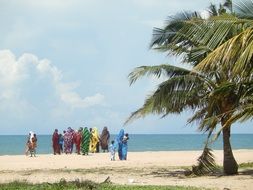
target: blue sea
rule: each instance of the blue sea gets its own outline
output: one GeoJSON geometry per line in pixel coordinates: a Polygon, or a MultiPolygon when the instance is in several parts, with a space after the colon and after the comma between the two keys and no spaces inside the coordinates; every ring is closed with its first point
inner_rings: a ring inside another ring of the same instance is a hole
{"type": "MultiPolygon", "coordinates": [[[[138,151],[138,152],[149,151],[163,151],[198,150],[202,150],[206,139],[206,135],[190,134],[162,134],[164,135],[157,134],[153,135],[149,134],[145,135],[139,134],[130,134],[130,138],[128,142],[128,150],[133,152],[138,151]]],[[[22,135],[0,135],[0,155],[20,155],[24,154],[25,148],[25,143],[28,136],[22,135]]],[[[231,139],[232,149],[253,149],[253,134],[231,134],[231,139]]],[[[48,154],[52,153],[52,148],[51,135],[37,135],[38,140],[37,154],[48,154]]],[[[217,150],[222,149],[222,139],[220,136],[219,139],[212,145],[212,149],[216,149],[217,150]]],[[[111,135],[111,140],[115,139],[116,135],[111,135]]]]}

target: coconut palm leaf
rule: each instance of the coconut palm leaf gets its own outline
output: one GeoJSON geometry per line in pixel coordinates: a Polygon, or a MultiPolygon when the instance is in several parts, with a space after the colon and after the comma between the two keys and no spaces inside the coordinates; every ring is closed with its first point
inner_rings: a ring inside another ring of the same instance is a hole
{"type": "Polygon", "coordinates": [[[186,69],[170,65],[162,64],[164,65],[154,66],[143,66],[135,68],[128,76],[130,82],[130,86],[131,85],[138,79],[146,75],[147,76],[154,76],[158,78],[160,78],[162,74],[166,77],[172,77],[174,76],[187,74],[191,71],[186,69]]]}
{"type": "Polygon", "coordinates": [[[239,3],[235,3],[235,12],[238,17],[246,18],[251,19],[253,18],[253,1],[240,1],[239,3]]]}
{"type": "Polygon", "coordinates": [[[159,47],[158,49],[160,49],[160,47],[165,46],[169,44],[173,41],[173,39],[180,29],[185,25],[185,21],[188,21],[192,19],[193,18],[201,18],[200,14],[199,14],[196,12],[182,12],[172,16],[168,17],[165,24],[166,25],[164,29],[158,28],[154,28],[153,32],[153,36],[150,45],[150,47],[156,48],[159,47]]]}
{"type": "Polygon", "coordinates": [[[201,71],[215,70],[218,70],[226,68],[230,68],[235,74],[240,74],[241,76],[245,76],[247,77],[252,72],[253,66],[252,62],[253,52],[253,25],[252,28],[249,28],[245,30],[239,34],[235,36],[217,48],[212,52],[202,61],[193,69],[201,71]],[[213,64],[213,62],[215,62],[218,64],[213,64]]]}
{"type": "MultiPolygon", "coordinates": [[[[181,75],[175,75],[167,80],[161,83],[153,94],[146,99],[144,105],[139,109],[131,114],[131,116],[127,119],[126,123],[138,118],[143,117],[151,113],[156,114],[161,114],[164,116],[170,113],[179,113],[190,108],[191,109],[200,105],[199,102],[206,94],[207,90],[203,90],[203,86],[206,81],[202,76],[196,74],[185,72],[184,68],[181,75]]],[[[145,69],[152,69],[152,67],[148,67],[145,69]]],[[[143,76],[141,75],[135,74],[135,76],[143,76]]],[[[134,81],[139,78],[138,77],[133,79],[134,81]]],[[[206,88],[208,89],[209,87],[207,84],[206,88]]],[[[172,69],[175,66],[171,66],[172,69]]],[[[140,71],[142,74],[144,72],[140,71]]],[[[132,78],[130,82],[133,80],[132,78]]]]}
{"type": "Polygon", "coordinates": [[[197,165],[192,166],[192,172],[196,175],[204,175],[212,173],[217,170],[217,167],[215,163],[214,155],[212,154],[212,150],[206,145],[200,157],[197,159],[198,161],[197,165]]]}
{"type": "Polygon", "coordinates": [[[233,11],[233,5],[232,0],[226,0],[223,5],[224,7],[228,9],[232,14],[233,11]]]}

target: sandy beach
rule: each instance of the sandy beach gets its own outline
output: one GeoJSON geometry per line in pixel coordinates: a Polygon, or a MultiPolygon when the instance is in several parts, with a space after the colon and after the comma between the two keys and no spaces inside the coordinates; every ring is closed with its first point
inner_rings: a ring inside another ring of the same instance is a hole
{"type": "MultiPolygon", "coordinates": [[[[201,153],[201,151],[168,151],[164,152],[128,152],[128,161],[110,161],[109,157],[109,153],[90,154],[89,156],[75,155],[77,154],[67,155],[54,155],[50,154],[44,155],[40,154],[36,157],[32,157],[21,155],[17,155],[13,156],[9,155],[0,156],[0,183],[3,183],[18,180],[26,181],[34,183],[49,182],[58,182],[63,178],[67,180],[86,180],[86,179],[98,182],[102,182],[108,177],[110,177],[111,182],[119,184],[161,185],[175,185],[192,186],[219,189],[225,189],[223,188],[236,189],[252,189],[253,181],[253,169],[244,169],[239,171],[239,175],[233,176],[224,176],[220,175],[199,177],[186,177],[184,174],[184,169],[189,166],[196,164],[196,160],[201,153]]],[[[253,150],[234,150],[234,155],[239,165],[241,163],[253,162],[253,150]]],[[[222,165],[223,159],[223,151],[214,151],[217,164],[222,165]]]]}

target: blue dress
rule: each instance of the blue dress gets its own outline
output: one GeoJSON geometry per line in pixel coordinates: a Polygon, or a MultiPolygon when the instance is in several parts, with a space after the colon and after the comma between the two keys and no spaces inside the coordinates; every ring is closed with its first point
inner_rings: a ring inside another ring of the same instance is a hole
{"type": "Polygon", "coordinates": [[[122,142],[122,160],[127,160],[127,156],[128,146],[127,142],[128,138],[126,140],[125,138],[122,142]]]}
{"type": "Polygon", "coordinates": [[[118,155],[120,160],[124,159],[122,157],[122,153],[123,143],[122,143],[124,135],[124,131],[125,130],[121,129],[118,136],[117,136],[118,150],[118,155]]]}

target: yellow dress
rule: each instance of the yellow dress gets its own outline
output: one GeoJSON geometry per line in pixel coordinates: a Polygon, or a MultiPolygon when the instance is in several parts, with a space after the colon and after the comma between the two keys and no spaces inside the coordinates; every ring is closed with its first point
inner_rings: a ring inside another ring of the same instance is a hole
{"type": "Polygon", "coordinates": [[[91,153],[95,153],[96,152],[96,148],[97,144],[99,141],[99,136],[98,129],[95,127],[94,127],[91,132],[90,147],[90,149],[89,147],[91,153]]]}

